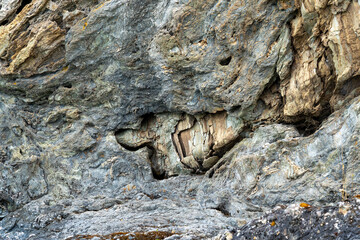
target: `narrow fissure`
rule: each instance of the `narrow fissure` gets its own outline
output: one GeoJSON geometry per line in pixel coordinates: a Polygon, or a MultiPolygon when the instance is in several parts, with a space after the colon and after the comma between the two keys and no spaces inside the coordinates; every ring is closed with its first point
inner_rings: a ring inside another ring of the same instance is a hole
{"type": "Polygon", "coordinates": [[[222,203],[223,204],[221,204],[215,208],[212,208],[220,212],[225,216],[227,217],[231,217],[231,215],[229,211],[227,210],[226,205],[222,203]]]}
{"type": "Polygon", "coordinates": [[[15,205],[16,205],[14,201],[6,192],[0,191],[0,206],[3,206],[7,211],[11,211],[15,210],[15,205]]]}
{"type": "Polygon", "coordinates": [[[181,149],[180,149],[182,152],[183,157],[187,157],[186,150],[184,144],[185,140],[184,142],[184,138],[183,140],[181,136],[181,131],[178,135],[180,146],[181,149]]]}
{"type": "Polygon", "coordinates": [[[166,174],[165,172],[155,168],[157,159],[156,158],[156,151],[154,147],[153,147],[151,143],[145,143],[135,147],[127,145],[128,144],[118,142],[119,144],[127,150],[130,151],[136,151],[146,147],[149,151],[149,158],[151,165],[151,169],[153,177],[158,180],[162,180],[166,178],[166,174]]]}
{"type": "Polygon", "coordinates": [[[131,146],[121,142],[120,144],[118,141],[119,144],[127,150],[130,151],[136,151],[141,149],[145,147],[147,147],[151,149],[152,148],[153,148],[150,143],[145,143],[135,147],[133,146],[131,146]]]}
{"type": "MultiPolygon", "coordinates": [[[[118,144],[119,144],[124,148],[129,151],[133,152],[139,150],[143,148],[147,148],[148,150],[149,155],[148,160],[149,161],[153,177],[158,180],[162,180],[166,178],[167,178],[166,172],[161,168],[160,159],[157,159],[157,152],[155,148],[153,143],[155,139],[149,138],[144,142],[140,144],[136,144],[136,143],[131,144],[127,143],[122,140],[121,140],[116,137],[118,144]]],[[[150,130],[150,125],[156,121],[156,117],[153,113],[149,113],[142,116],[142,119],[139,131],[145,132],[150,130]]],[[[129,129],[120,129],[115,132],[115,136],[118,136],[122,134],[127,131],[133,131],[129,129]]]]}
{"type": "Polygon", "coordinates": [[[216,152],[214,152],[214,156],[220,157],[218,158],[220,159],[228,152],[238,143],[244,138],[240,135],[236,137],[236,138],[225,145],[216,152]]]}
{"type": "Polygon", "coordinates": [[[21,3],[20,7],[17,9],[16,14],[20,13],[26,5],[30,4],[32,1],[33,0],[23,0],[21,3]]]}
{"type": "Polygon", "coordinates": [[[10,20],[6,19],[2,21],[0,25],[1,26],[5,25],[9,23],[9,21],[10,20]]]}
{"type": "Polygon", "coordinates": [[[322,115],[324,116],[316,117],[307,117],[301,118],[301,120],[294,123],[292,123],[298,131],[301,136],[306,137],[311,135],[315,133],[320,127],[322,123],[331,113],[332,112],[327,112],[327,114],[322,115]]]}

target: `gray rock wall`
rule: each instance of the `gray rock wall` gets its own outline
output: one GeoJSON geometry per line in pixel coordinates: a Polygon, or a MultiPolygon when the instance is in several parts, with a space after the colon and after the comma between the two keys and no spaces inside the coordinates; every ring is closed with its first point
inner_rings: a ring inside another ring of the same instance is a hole
{"type": "Polygon", "coordinates": [[[359,36],[359,2],[348,0],[243,1],[164,0],[52,1],[48,0],[0,1],[0,239],[74,239],[131,235],[175,239],[209,239],[226,230],[236,229],[252,219],[277,206],[307,202],[318,207],[352,198],[359,193],[360,182],[358,152],[360,103],[359,94],[360,41],[359,36]]]}

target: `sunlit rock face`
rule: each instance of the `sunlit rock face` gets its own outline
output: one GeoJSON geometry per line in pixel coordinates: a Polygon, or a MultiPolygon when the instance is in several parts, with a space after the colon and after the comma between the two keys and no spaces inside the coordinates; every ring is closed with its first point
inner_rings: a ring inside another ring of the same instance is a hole
{"type": "Polygon", "coordinates": [[[318,207],[349,199],[359,194],[359,163],[358,159],[360,72],[360,1],[344,0],[261,0],[106,0],[0,0],[0,239],[60,239],[117,235],[150,236],[158,232],[167,237],[190,239],[211,238],[228,229],[235,229],[276,206],[305,202],[318,207]]]}
{"type": "Polygon", "coordinates": [[[290,78],[284,82],[282,90],[286,101],[284,109],[284,114],[288,116],[294,116],[302,114],[309,115],[320,115],[324,108],[328,107],[330,99],[330,107],[335,108],[341,98],[343,98],[353,90],[359,86],[355,81],[350,83],[351,87],[346,86],[352,78],[359,75],[359,59],[360,43],[358,31],[359,31],[359,16],[360,4],[356,1],[306,1],[298,3],[300,10],[297,15],[291,22],[291,31],[293,46],[296,52],[290,78]]]}

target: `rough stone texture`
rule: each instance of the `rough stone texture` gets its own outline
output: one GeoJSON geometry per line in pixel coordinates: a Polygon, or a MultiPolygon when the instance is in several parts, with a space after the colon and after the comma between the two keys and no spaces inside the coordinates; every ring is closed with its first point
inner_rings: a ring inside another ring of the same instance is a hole
{"type": "Polygon", "coordinates": [[[20,0],[2,0],[0,3],[0,22],[6,21],[7,18],[16,11],[19,6],[20,6],[21,2],[20,0]]]}
{"type": "Polygon", "coordinates": [[[228,116],[226,112],[220,112],[215,114],[201,115],[160,114],[144,118],[139,130],[128,129],[117,131],[116,136],[117,140],[121,145],[129,150],[135,150],[146,146],[151,155],[150,158],[153,172],[158,178],[162,178],[182,174],[188,167],[194,171],[205,171],[211,168],[224,153],[239,136],[244,125],[240,119],[237,119],[233,116],[228,116]]]}
{"type": "Polygon", "coordinates": [[[232,216],[242,217],[248,215],[260,214],[264,211],[274,207],[280,203],[289,204],[295,201],[305,201],[310,203],[321,204],[340,200],[350,196],[356,195],[359,190],[359,175],[357,171],[359,165],[357,145],[359,136],[358,120],[359,112],[359,99],[355,99],[353,104],[341,113],[337,112],[328,119],[316,133],[307,137],[300,137],[297,131],[292,127],[281,125],[269,125],[260,127],[252,133],[252,137],[245,139],[233,147],[207,174],[212,180],[205,180],[198,189],[198,200],[215,208],[220,208],[232,216]]]}
{"type": "Polygon", "coordinates": [[[358,148],[360,125],[360,77],[359,2],[348,0],[260,0],[144,0],[64,0],[0,1],[0,239],[69,239],[109,236],[114,233],[151,236],[157,231],[170,239],[208,239],[223,231],[236,229],[278,205],[305,202],[318,207],[349,199],[359,193],[360,185],[358,148]]]}
{"type": "Polygon", "coordinates": [[[227,232],[214,239],[219,240],[224,240],[231,239],[235,240],[256,239],[344,239],[348,239],[355,240],[359,239],[360,233],[359,225],[360,221],[359,215],[360,213],[359,200],[353,200],[347,203],[341,202],[335,205],[319,207],[315,207],[304,203],[294,204],[287,206],[279,206],[259,219],[254,220],[241,227],[237,232],[227,232]]]}
{"type": "Polygon", "coordinates": [[[359,86],[354,81],[350,83],[354,77],[359,75],[359,64],[360,42],[358,33],[359,31],[359,17],[358,13],[360,9],[359,1],[329,1],[309,0],[311,1],[297,2],[298,7],[300,8],[296,18],[291,21],[291,26],[294,51],[296,52],[290,78],[283,82],[281,91],[285,99],[284,113],[286,116],[307,115],[320,115],[328,106],[328,102],[331,98],[330,104],[333,109],[343,97],[359,86]],[[346,83],[351,84],[351,88],[347,87],[346,83]]]}

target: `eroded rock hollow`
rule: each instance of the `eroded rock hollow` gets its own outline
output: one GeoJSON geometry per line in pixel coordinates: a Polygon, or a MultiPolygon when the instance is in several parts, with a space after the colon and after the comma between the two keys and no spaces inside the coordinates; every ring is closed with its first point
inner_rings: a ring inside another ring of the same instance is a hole
{"type": "MultiPolygon", "coordinates": [[[[359,139],[360,134],[360,2],[353,0],[108,0],[0,0],[0,239],[69,239],[116,238],[205,239],[247,236],[252,232],[240,227],[265,221],[271,227],[275,227],[275,220],[264,213],[272,209],[296,209],[298,218],[304,217],[303,212],[347,201],[352,202],[341,206],[358,206],[360,183],[359,139]],[[301,203],[314,207],[293,208],[301,203]]],[[[357,234],[357,225],[343,223],[340,229],[348,229],[349,240],[357,234]]],[[[282,232],[287,225],[278,226],[284,237],[298,238],[303,236],[282,232]]],[[[343,214],[339,221],[350,219],[343,214]]]]}

